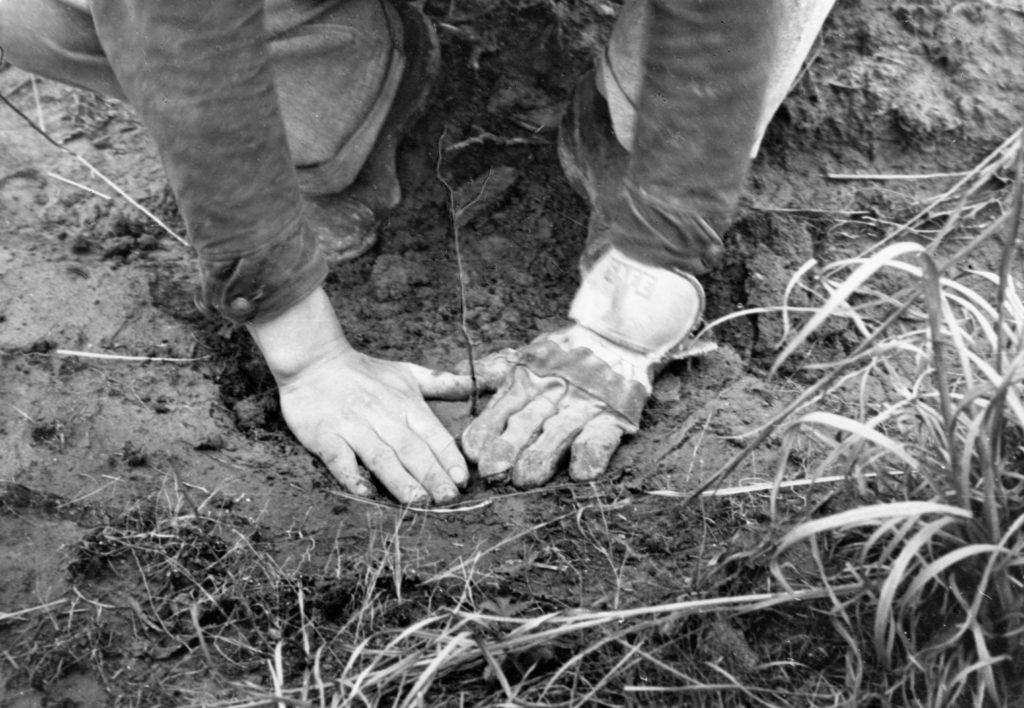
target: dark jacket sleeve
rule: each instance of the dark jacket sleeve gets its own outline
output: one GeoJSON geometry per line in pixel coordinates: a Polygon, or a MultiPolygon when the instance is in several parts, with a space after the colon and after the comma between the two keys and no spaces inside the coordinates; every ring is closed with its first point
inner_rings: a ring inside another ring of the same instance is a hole
{"type": "Polygon", "coordinates": [[[651,0],[643,79],[638,108],[635,140],[625,180],[624,198],[614,205],[609,215],[612,245],[643,262],[700,274],[711,268],[722,253],[721,235],[730,223],[747,173],[766,94],[772,38],[772,2],[743,0],[651,0]]]}
{"type": "Polygon", "coordinates": [[[92,0],[92,11],[98,36],[128,100],[133,104],[155,141],[199,259],[202,282],[200,303],[237,322],[265,319],[280,313],[312,292],[326,276],[326,263],[302,214],[302,203],[286,140],[270,67],[262,3],[249,0],[92,0]]]}

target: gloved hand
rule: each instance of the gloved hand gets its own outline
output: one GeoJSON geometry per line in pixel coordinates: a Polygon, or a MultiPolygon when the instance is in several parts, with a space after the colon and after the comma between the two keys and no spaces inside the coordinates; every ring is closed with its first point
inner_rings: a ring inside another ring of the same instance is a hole
{"type": "Polygon", "coordinates": [[[335,478],[353,494],[368,495],[374,489],[357,464],[357,458],[399,502],[410,504],[452,502],[469,479],[467,466],[454,440],[426,404],[424,398],[467,399],[473,389],[470,377],[427,369],[411,363],[376,359],[355,351],[345,339],[326,294],[320,289],[272,321],[247,325],[278,383],[283,416],[291,431],[304,446],[323,461],[335,478]]]}
{"type": "Polygon", "coordinates": [[[605,471],[623,435],[636,432],[656,374],[670,360],[701,354],[714,347],[686,350],[687,339],[703,313],[704,298],[701,286],[692,276],[649,266],[611,249],[598,259],[583,280],[569,313],[576,324],[541,336],[517,352],[503,352],[478,362],[478,381],[502,376],[502,384],[486,409],[462,434],[462,448],[468,459],[477,463],[482,477],[492,481],[511,481],[518,487],[534,487],[546,483],[569,452],[569,476],[576,481],[593,480],[605,471]]]}

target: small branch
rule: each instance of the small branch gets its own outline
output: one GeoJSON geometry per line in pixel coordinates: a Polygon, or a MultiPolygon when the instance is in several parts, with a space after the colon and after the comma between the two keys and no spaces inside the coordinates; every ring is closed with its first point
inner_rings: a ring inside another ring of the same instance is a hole
{"type": "MultiPolygon", "coordinates": [[[[470,416],[476,416],[479,396],[479,389],[476,373],[475,352],[468,325],[468,311],[465,281],[465,271],[461,248],[459,224],[459,215],[477,199],[461,208],[456,206],[455,190],[442,174],[444,154],[444,140],[448,131],[445,128],[438,140],[438,155],[436,167],[436,177],[446,190],[448,197],[448,210],[459,280],[460,326],[467,357],[472,386],[469,411],[470,416]]],[[[485,181],[480,193],[486,185],[485,181]]]]}

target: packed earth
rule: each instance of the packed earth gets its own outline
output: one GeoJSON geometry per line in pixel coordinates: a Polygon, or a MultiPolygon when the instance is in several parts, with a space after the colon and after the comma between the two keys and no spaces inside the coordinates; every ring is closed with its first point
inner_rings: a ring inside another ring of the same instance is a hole
{"type": "MultiPolygon", "coordinates": [[[[816,453],[773,432],[751,449],[755,435],[815,378],[814,366],[849,354],[857,339],[848,321],[830,321],[769,377],[769,370],[794,324],[778,308],[820,305],[810,289],[790,286],[790,278],[812,258],[822,264],[862,252],[1011,138],[1024,115],[1024,9],[1019,0],[839,0],[792,93],[774,119],[755,162],[722,266],[705,279],[712,351],[671,366],[658,380],[639,433],[622,445],[607,476],[594,485],[571,484],[564,474],[543,489],[524,491],[476,483],[449,508],[403,509],[387,498],[353,498],[290,436],[280,416],[273,382],[246,331],[196,310],[196,263],[151,142],[129,107],[0,64],[0,218],[0,706],[198,705],[490,705],[530,700],[535,705],[834,705],[849,689],[850,644],[814,601],[769,604],[735,613],[727,601],[704,612],[642,612],[691,600],[751,597],[777,589],[771,567],[775,543],[797,521],[874,502],[882,492],[864,479],[798,487],[772,495],[758,484],[801,479],[816,453]],[[555,617],[525,640],[530,618],[555,617]]],[[[444,70],[428,111],[400,152],[405,200],[384,226],[375,251],[332,270],[326,286],[351,343],[372,355],[448,368],[565,325],[588,209],[561,176],[554,134],[566,99],[612,27],[615,0],[425,0],[441,40],[444,70]]],[[[886,666],[865,647],[857,687],[863,705],[886,704],[886,666]]],[[[453,434],[472,416],[469,402],[431,404],[453,434]]],[[[1008,169],[990,179],[988,209],[997,209],[1013,175],[1008,169]]],[[[997,270],[996,251],[981,249],[973,265],[997,270]]],[[[796,552],[786,562],[812,567],[818,556],[796,552]]]]}

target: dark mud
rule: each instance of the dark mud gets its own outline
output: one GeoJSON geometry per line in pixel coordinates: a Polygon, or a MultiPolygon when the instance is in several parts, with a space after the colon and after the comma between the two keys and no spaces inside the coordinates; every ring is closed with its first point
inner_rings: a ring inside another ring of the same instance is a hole
{"type": "MultiPolygon", "coordinates": [[[[750,315],[717,328],[718,352],[671,367],[659,381],[639,434],[621,448],[605,481],[588,488],[557,479],[551,488],[526,494],[474,485],[465,501],[477,509],[445,514],[398,511],[387,504],[350,500],[285,431],[272,384],[245,332],[201,315],[194,309],[195,267],[188,252],[73,157],[47,142],[7,108],[0,111],[0,501],[0,644],[18,648],[0,670],[0,702],[36,706],[70,696],[84,706],[135,694],[155,676],[168,685],[148,698],[173,703],[182,685],[208,679],[174,677],[161,647],[134,654],[111,649],[139,629],[115,622],[66,649],[66,662],[32,663],[24,637],[49,610],[3,619],[7,614],[82,594],[123,607],[141,581],[112,559],[95,567],[81,563],[102,529],[136,527],[135,509],[175,516],[197,506],[225,515],[277,563],[316,569],[331,559],[363,564],[397,534],[404,562],[399,581],[425,584],[403,611],[413,618],[434,587],[454,583],[470,557],[490,611],[521,614],[570,606],[602,608],[656,603],[699,592],[710,558],[750,556],[737,592],[754,587],[766,571],[758,558],[773,529],[760,504],[729,500],[690,505],[644,495],[654,489],[693,490],[743,447],[742,436],[784,405],[801,381],[794,371],[770,382],[763,377],[783,330],[776,315],[750,315]],[[59,349],[190,360],[183,362],[101,361],[59,354],[59,349]],[[87,185],[110,199],[75,188],[57,176],[87,185]]],[[[553,144],[558,111],[610,23],[603,5],[427,3],[440,26],[446,71],[430,109],[402,150],[405,200],[386,225],[376,251],[331,273],[327,287],[353,345],[375,355],[451,367],[466,355],[459,327],[459,287],[465,287],[469,328],[479,352],[514,346],[561,325],[578,277],[574,266],[585,236],[586,207],[562,179],[553,144]],[[435,172],[443,133],[442,173],[457,186],[499,169],[501,185],[460,226],[467,276],[459,285],[445,191],[435,172]]],[[[928,173],[966,170],[1014,130],[1024,107],[1024,15],[1007,3],[841,1],[796,88],[769,129],[721,268],[707,278],[710,320],[743,308],[778,305],[792,271],[806,260],[849,254],[884,229],[851,213],[898,219],[937,187],[930,181],[883,183],[829,180],[827,173],[880,172],[928,173]]],[[[48,132],[176,229],[182,230],[152,146],[127,108],[50,82],[39,82],[40,109],[48,132]]],[[[803,663],[809,676],[843,662],[810,619],[782,617],[712,630],[724,645],[701,648],[740,667],[787,657],[803,663]]],[[[0,71],[0,90],[33,118],[38,110],[27,74],[8,68],[0,71]]],[[[727,482],[769,478],[779,465],[771,441],[727,482]]],[[[805,354],[818,360],[846,350],[843,331],[821,337],[805,354]]],[[[469,420],[465,403],[435,406],[453,432],[469,420]]],[[[313,583],[308,591],[323,605],[339,590],[313,583]]]]}

